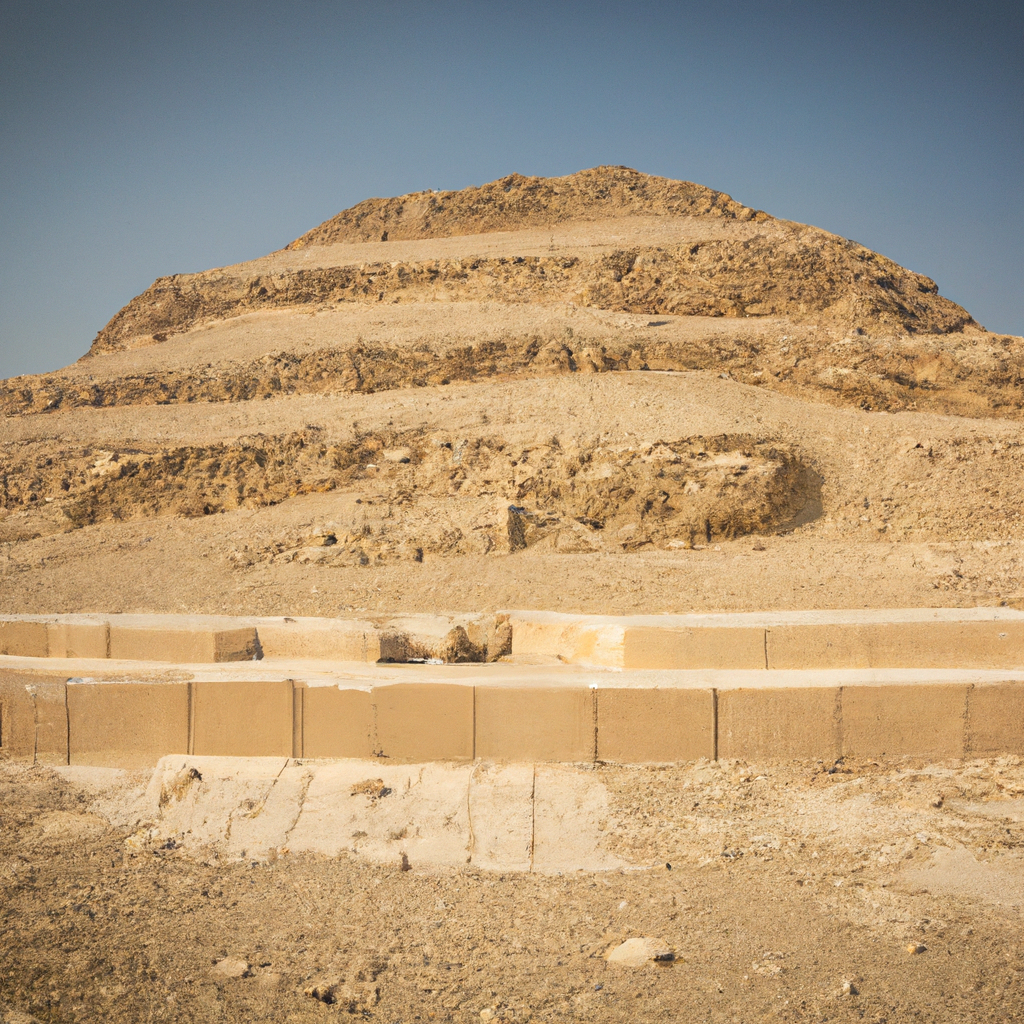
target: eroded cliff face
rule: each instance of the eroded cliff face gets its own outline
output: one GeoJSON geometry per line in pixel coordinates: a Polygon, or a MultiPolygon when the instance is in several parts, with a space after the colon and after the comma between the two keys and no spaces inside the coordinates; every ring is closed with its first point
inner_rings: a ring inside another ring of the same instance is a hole
{"type": "Polygon", "coordinates": [[[953,415],[1019,417],[1024,409],[1024,340],[973,329],[954,335],[873,336],[866,331],[832,332],[789,326],[785,335],[775,320],[765,332],[673,337],[668,324],[658,323],[610,337],[596,337],[577,326],[542,332],[509,331],[496,336],[471,339],[430,336],[413,348],[391,341],[339,337],[333,346],[291,351],[279,348],[259,357],[95,376],[88,360],[68,372],[21,377],[0,383],[0,414],[11,416],[82,408],[252,401],[292,395],[331,396],[503,379],[648,370],[666,372],[713,370],[740,382],[835,405],[885,411],[929,410],[953,415]]]}

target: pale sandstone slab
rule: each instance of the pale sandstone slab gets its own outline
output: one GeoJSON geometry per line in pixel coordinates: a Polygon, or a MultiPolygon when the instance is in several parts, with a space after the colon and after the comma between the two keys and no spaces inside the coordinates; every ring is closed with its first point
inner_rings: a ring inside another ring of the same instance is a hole
{"type": "Polygon", "coordinates": [[[767,667],[775,669],[883,668],[1019,668],[1024,666],[1024,622],[1013,619],[986,621],[960,621],[947,619],[937,621],[857,622],[827,622],[772,626],[767,631],[767,667]]]}
{"type": "Polygon", "coordinates": [[[533,845],[534,816],[533,811],[534,767],[529,764],[477,764],[471,776],[469,787],[469,805],[472,863],[482,869],[524,871],[530,870],[533,845]]]}
{"type": "Polygon", "coordinates": [[[625,862],[606,848],[613,831],[613,824],[610,820],[610,801],[606,787],[593,775],[582,774],[571,766],[537,765],[534,792],[534,837],[532,869],[542,872],[611,870],[625,866],[625,862]]]}
{"type": "MultiPolygon", "coordinates": [[[[168,756],[159,762],[146,791],[146,802],[150,813],[156,821],[155,835],[160,838],[172,838],[192,849],[210,846],[226,849],[230,845],[232,832],[239,819],[258,817],[288,762],[285,758],[262,757],[224,757],[168,756]]],[[[277,836],[268,829],[268,842],[277,836]]]]}
{"type": "Polygon", "coordinates": [[[448,683],[412,682],[373,687],[372,693],[375,725],[374,753],[379,756],[406,761],[457,760],[474,758],[474,687],[448,683]]]}
{"type": "Polygon", "coordinates": [[[842,752],[841,734],[842,718],[841,689],[837,687],[802,687],[798,688],[757,688],[723,689],[718,692],[718,756],[727,759],[743,759],[838,758],[842,752]]]}
{"type": "Polygon", "coordinates": [[[858,756],[915,756],[945,758],[961,758],[964,754],[969,685],[936,684],[920,686],[891,684],[876,686],[844,686],[842,693],[842,754],[858,756]]]}
{"type": "Polygon", "coordinates": [[[621,666],[625,669],[765,669],[765,630],[754,626],[677,628],[646,627],[626,628],[621,666]]]}
{"type": "Polygon", "coordinates": [[[100,683],[89,681],[73,681],[68,685],[67,702],[69,764],[130,768],[154,766],[163,756],[188,753],[189,719],[189,683],[100,683]]]}
{"type": "Polygon", "coordinates": [[[286,845],[291,832],[298,820],[305,796],[316,770],[313,766],[289,762],[277,773],[262,799],[249,806],[248,801],[237,806],[230,814],[231,826],[223,847],[229,857],[244,860],[265,860],[274,858],[286,845]]]}
{"type": "Polygon", "coordinates": [[[288,854],[350,855],[400,868],[456,867],[471,863],[487,870],[602,870],[623,867],[624,862],[606,851],[609,803],[607,791],[593,774],[543,765],[535,769],[532,765],[454,764],[439,763],[396,765],[374,759],[309,764],[274,758],[167,757],[155,769],[145,796],[145,809],[154,824],[136,835],[139,848],[172,839],[189,850],[238,859],[269,859],[288,854]]]}
{"type": "Polygon", "coordinates": [[[595,691],[597,703],[597,760],[624,763],[670,762],[715,757],[714,692],[710,689],[601,687],[595,691]]]}
{"type": "Polygon", "coordinates": [[[293,752],[293,683],[289,680],[262,680],[258,681],[202,681],[193,683],[192,732],[193,753],[197,755],[248,757],[290,757],[293,752]]]}
{"type": "Polygon", "coordinates": [[[915,888],[923,889],[933,895],[964,897],[997,906],[1016,908],[1024,907],[1024,874],[1020,869],[1020,861],[1013,857],[999,857],[979,860],[971,849],[957,845],[951,848],[940,845],[924,865],[908,865],[902,876],[915,888]]]}
{"type": "Polygon", "coordinates": [[[529,686],[511,687],[477,686],[476,691],[476,756],[485,759],[511,761],[593,761],[595,753],[595,715],[593,691],[585,687],[545,687],[529,686]]]}
{"type": "Polygon", "coordinates": [[[291,853],[315,852],[333,856],[349,852],[377,861],[401,866],[403,853],[411,867],[464,865],[470,860],[469,787],[473,766],[432,763],[400,766],[378,761],[350,761],[317,765],[303,800],[302,809],[286,843],[291,853]]]}

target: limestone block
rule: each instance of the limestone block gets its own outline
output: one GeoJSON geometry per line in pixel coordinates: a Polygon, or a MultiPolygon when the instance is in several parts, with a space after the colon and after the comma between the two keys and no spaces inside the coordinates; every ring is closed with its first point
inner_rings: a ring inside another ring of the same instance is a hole
{"type": "Polygon", "coordinates": [[[630,627],[625,631],[623,668],[629,669],[765,669],[765,630],[760,627],[725,627],[717,626],[682,628],[655,627],[630,627]]]}
{"type": "Polygon", "coordinates": [[[272,620],[266,619],[258,621],[257,630],[264,659],[293,658],[338,661],[375,662],[381,657],[379,632],[371,623],[363,621],[328,620],[313,618],[285,618],[272,620]]]}
{"type": "Polygon", "coordinates": [[[965,684],[890,684],[883,685],[844,686],[842,696],[842,754],[859,756],[916,756],[960,759],[964,755],[967,706],[969,686],[965,684]]]}
{"type": "Polygon", "coordinates": [[[121,624],[114,620],[110,626],[110,657],[116,659],[167,662],[189,664],[254,660],[259,654],[259,643],[255,628],[221,629],[198,626],[194,628],[164,628],[121,624]]]}
{"type": "Polygon", "coordinates": [[[884,668],[1018,668],[1024,666],[1024,622],[1012,620],[939,621],[811,623],[770,627],[767,634],[768,666],[773,669],[884,668]]]}
{"type": "Polygon", "coordinates": [[[291,757],[293,752],[293,683],[289,680],[257,681],[200,681],[192,684],[193,702],[192,742],[194,754],[243,757],[291,757]]]}
{"type": "Polygon", "coordinates": [[[476,690],[476,758],[510,761],[593,761],[595,752],[594,691],[584,687],[478,686],[476,690]]]}
{"type": "Polygon", "coordinates": [[[280,842],[298,812],[296,805],[282,830],[282,814],[267,814],[267,805],[287,770],[288,761],[284,758],[262,757],[250,758],[222,757],[169,756],[159,761],[146,792],[146,801],[157,824],[156,837],[165,836],[194,850],[214,845],[237,854],[235,825],[244,822],[241,829],[243,841],[261,841],[267,847],[280,842]]]}
{"type": "Polygon", "coordinates": [[[0,750],[15,759],[45,764],[68,764],[68,742],[66,688],[64,680],[33,673],[24,673],[0,670],[0,750]]]}
{"type": "Polygon", "coordinates": [[[761,688],[723,689],[718,692],[718,754],[720,758],[753,760],[810,758],[835,759],[841,755],[841,690],[837,687],[765,687],[761,688]]]}
{"type": "Polygon", "coordinates": [[[380,660],[401,662],[423,658],[436,658],[448,663],[480,661],[485,660],[490,622],[481,615],[439,615],[417,614],[395,616],[380,624],[381,634],[381,651],[380,660]]]}
{"type": "Polygon", "coordinates": [[[714,695],[712,689],[652,688],[600,688],[596,691],[597,709],[597,760],[624,763],[673,762],[715,757],[714,695]]]}
{"type": "Polygon", "coordinates": [[[12,618],[0,619],[0,655],[47,658],[49,652],[46,622],[12,618]]]}
{"type": "Polygon", "coordinates": [[[189,696],[187,683],[112,683],[70,682],[68,688],[69,763],[124,768],[152,767],[165,755],[188,753],[189,696]]]}
{"type": "Polygon", "coordinates": [[[844,623],[813,623],[770,627],[766,632],[767,665],[771,669],[866,668],[870,665],[871,643],[870,632],[876,629],[876,624],[844,623]]]}
{"type": "Polygon", "coordinates": [[[995,684],[974,686],[968,696],[967,736],[966,747],[966,756],[990,756],[1006,754],[1024,754],[1024,684],[1017,682],[1004,682],[995,684]]]}
{"type": "Polygon", "coordinates": [[[641,967],[658,960],[671,959],[673,955],[671,947],[662,939],[646,937],[634,937],[626,940],[609,952],[606,956],[607,963],[633,969],[641,967]]]}
{"type": "Polygon", "coordinates": [[[45,764],[66,765],[68,761],[68,730],[66,700],[66,684],[62,681],[40,681],[35,686],[35,762],[45,764]]]}
{"type": "Polygon", "coordinates": [[[511,655],[518,659],[543,659],[548,661],[557,662],[559,653],[563,648],[561,638],[564,627],[562,623],[537,622],[512,614],[508,622],[512,630],[511,655]]]}
{"type": "Polygon", "coordinates": [[[230,833],[223,846],[228,857],[249,860],[263,860],[274,857],[283,847],[300,814],[304,796],[313,779],[315,768],[309,765],[289,763],[276,775],[264,798],[249,810],[242,801],[231,815],[230,833]]]}
{"type": "Polygon", "coordinates": [[[471,686],[425,682],[421,683],[401,683],[375,687],[372,692],[375,721],[374,754],[402,761],[470,759],[474,756],[474,692],[471,686]]]}
{"type": "Polygon", "coordinates": [[[49,656],[55,658],[94,659],[107,659],[109,649],[109,624],[101,621],[69,621],[65,620],[47,624],[49,656]]]}
{"type": "Polygon", "coordinates": [[[342,689],[335,686],[296,687],[295,694],[302,702],[302,733],[301,756],[307,758],[369,758],[372,752],[373,716],[370,693],[364,690],[342,689]]]}
{"type": "Polygon", "coordinates": [[[622,626],[580,621],[566,620],[561,617],[528,616],[512,613],[509,618],[512,631],[512,657],[520,661],[533,661],[614,667],[623,667],[623,644],[624,630],[622,626]]]}

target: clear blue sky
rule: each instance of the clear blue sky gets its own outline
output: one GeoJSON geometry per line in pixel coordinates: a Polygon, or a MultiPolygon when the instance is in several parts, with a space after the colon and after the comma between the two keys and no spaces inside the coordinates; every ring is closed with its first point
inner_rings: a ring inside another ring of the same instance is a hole
{"type": "Polygon", "coordinates": [[[364,197],[479,184],[509,173],[559,175],[600,164],[624,164],[649,173],[697,181],[778,216],[815,224],[856,240],[936,279],[943,294],[963,304],[989,329],[1024,335],[1024,5],[1018,2],[683,2],[351,3],[345,2],[143,3],[0,0],[0,377],[55,368],[78,358],[116,310],[160,275],[204,269],[263,255],[364,197]]]}

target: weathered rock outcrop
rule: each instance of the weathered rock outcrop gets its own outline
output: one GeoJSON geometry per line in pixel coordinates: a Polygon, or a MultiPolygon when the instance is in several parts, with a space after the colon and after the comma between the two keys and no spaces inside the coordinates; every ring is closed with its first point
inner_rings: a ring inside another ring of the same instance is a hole
{"type": "Polygon", "coordinates": [[[425,191],[388,199],[368,199],[342,212],[288,245],[289,250],[345,242],[434,238],[547,226],[567,222],[626,216],[658,216],[726,219],[763,222],[774,221],[768,214],[748,208],[725,194],[694,183],[647,175],[623,166],[602,166],[559,178],[528,177],[516,173],[481,186],[446,192],[425,191]]]}

